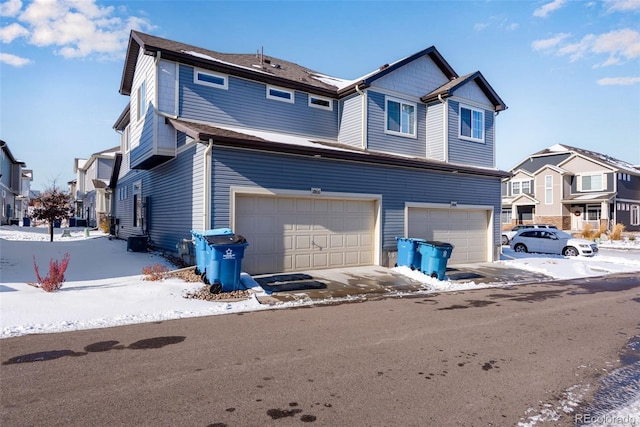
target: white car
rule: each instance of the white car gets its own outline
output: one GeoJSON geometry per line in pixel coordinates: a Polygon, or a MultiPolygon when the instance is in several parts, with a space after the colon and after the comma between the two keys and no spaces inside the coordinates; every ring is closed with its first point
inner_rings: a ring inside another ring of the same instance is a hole
{"type": "Polygon", "coordinates": [[[575,256],[579,255],[588,256],[593,256],[598,252],[598,248],[596,244],[585,239],[575,238],[569,234],[559,230],[539,228],[533,229],[525,229],[519,230],[511,240],[510,245],[513,250],[517,252],[530,252],[554,254],[560,254],[566,256],[575,256]]]}
{"type": "Polygon", "coordinates": [[[556,225],[542,224],[523,224],[514,226],[511,230],[501,232],[501,245],[509,245],[510,241],[515,235],[519,230],[527,228],[548,228],[557,229],[556,225]]]}

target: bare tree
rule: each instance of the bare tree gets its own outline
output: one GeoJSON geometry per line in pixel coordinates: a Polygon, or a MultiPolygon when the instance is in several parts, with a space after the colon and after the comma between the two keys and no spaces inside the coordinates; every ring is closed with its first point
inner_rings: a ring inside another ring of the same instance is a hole
{"type": "Polygon", "coordinates": [[[70,218],[73,214],[73,209],[71,206],[71,195],[67,192],[65,192],[56,187],[54,182],[54,185],[47,189],[36,198],[36,206],[32,214],[32,219],[47,221],[49,226],[50,241],[53,242],[53,231],[55,222],[70,218]]]}

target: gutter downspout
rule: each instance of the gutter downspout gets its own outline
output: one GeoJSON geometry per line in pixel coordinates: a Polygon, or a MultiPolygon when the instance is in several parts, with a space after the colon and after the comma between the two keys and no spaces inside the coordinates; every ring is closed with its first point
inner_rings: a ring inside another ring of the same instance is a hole
{"type": "Polygon", "coordinates": [[[211,156],[213,145],[213,139],[209,139],[207,147],[204,154],[203,189],[203,230],[208,230],[211,226],[211,173],[212,175],[211,167],[212,161],[211,156]]]}
{"type": "Polygon", "coordinates": [[[367,150],[367,139],[366,135],[367,117],[367,99],[366,95],[358,86],[356,83],[355,89],[358,94],[362,96],[362,111],[361,118],[362,116],[361,127],[361,134],[362,148],[367,150]]]}
{"type": "Polygon", "coordinates": [[[447,101],[443,99],[442,94],[438,94],[438,99],[443,106],[443,142],[444,146],[443,155],[444,153],[443,161],[448,163],[448,128],[447,124],[448,120],[447,101]]]}

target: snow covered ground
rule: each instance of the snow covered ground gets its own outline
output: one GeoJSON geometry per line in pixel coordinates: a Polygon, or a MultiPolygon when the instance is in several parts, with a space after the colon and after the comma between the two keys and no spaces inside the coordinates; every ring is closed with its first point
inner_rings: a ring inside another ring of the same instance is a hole
{"type": "MultiPolygon", "coordinates": [[[[54,242],[49,242],[48,228],[1,226],[0,234],[0,339],[35,333],[50,333],[192,317],[282,308],[310,303],[302,301],[272,305],[260,305],[256,296],[266,293],[251,277],[243,273],[241,280],[244,286],[252,290],[252,296],[244,300],[211,302],[184,298],[184,293],[200,288],[202,283],[188,283],[176,278],[159,281],[145,281],[141,269],[158,263],[173,268],[160,254],[126,252],[126,241],[109,239],[101,231],[90,231],[87,237],[83,228],[70,228],[71,237],[62,237],[62,229],[55,229],[54,242]],[[61,260],[65,253],[71,254],[64,285],[59,291],[48,293],[27,283],[36,281],[34,261],[38,264],[42,277],[47,273],[50,259],[61,260]]],[[[551,255],[518,254],[505,247],[500,262],[515,268],[543,273],[554,278],[563,279],[596,276],[621,272],[640,272],[640,239],[620,243],[602,242],[600,254],[591,258],[581,257],[569,258],[551,255]]],[[[425,292],[454,291],[484,286],[470,282],[440,281],[402,267],[395,270],[424,283],[425,292]]],[[[640,389],[637,396],[621,414],[631,414],[640,423],[640,389]]],[[[533,414],[521,425],[534,425],[554,418],[544,414],[533,414]]]]}
{"type": "MultiPolygon", "coordinates": [[[[176,278],[159,281],[145,281],[141,269],[159,263],[173,269],[170,263],[157,253],[126,252],[126,241],[108,239],[104,233],[93,230],[86,236],[83,228],[70,228],[71,237],[62,237],[62,229],[55,229],[54,242],[49,242],[48,228],[1,226],[0,231],[0,293],[1,297],[0,339],[32,333],[46,333],[95,328],[190,317],[271,309],[275,307],[260,304],[255,296],[266,293],[251,277],[243,273],[241,280],[244,286],[253,290],[252,298],[244,300],[214,302],[183,298],[184,293],[200,288],[202,283],[188,283],[176,278]],[[49,293],[28,284],[37,280],[34,271],[34,257],[43,277],[47,271],[50,259],[60,260],[68,252],[71,259],[66,274],[66,281],[60,291],[49,293]]],[[[550,255],[518,254],[505,247],[501,263],[517,268],[538,272],[560,279],[594,276],[619,272],[640,271],[640,241],[605,245],[600,254],[592,258],[581,257],[571,258],[550,255]]],[[[440,281],[400,266],[397,271],[423,283],[426,291],[455,291],[484,286],[470,282],[440,281]]],[[[282,304],[278,308],[310,303],[301,301],[282,304]]]]}

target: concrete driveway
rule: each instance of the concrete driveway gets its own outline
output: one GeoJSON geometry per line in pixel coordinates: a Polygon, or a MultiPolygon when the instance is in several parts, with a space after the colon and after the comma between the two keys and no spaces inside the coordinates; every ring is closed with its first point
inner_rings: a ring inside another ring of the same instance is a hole
{"type": "MultiPolygon", "coordinates": [[[[349,298],[356,300],[395,296],[399,294],[423,291],[427,289],[422,283],[382,266],[359,267],[306,271],[294,273],[287,273],[255,276],[252,278],[271,294],[257,298],[262,304],[273,304],[292,301],[314,301],[349,298]]],[[[466,283],[487,284],[498,286],[510,283],[525,283],[538,282],[551,279],[550,277],[542,274],[507,267],[493,263],[448,265],[446,275],[451,282],[462,284],[466,283]]]]}

